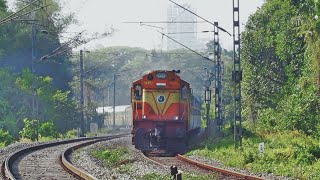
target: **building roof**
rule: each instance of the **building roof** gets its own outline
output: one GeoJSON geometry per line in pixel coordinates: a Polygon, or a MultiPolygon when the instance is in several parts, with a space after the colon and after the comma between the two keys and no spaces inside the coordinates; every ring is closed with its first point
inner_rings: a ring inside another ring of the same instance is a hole
{"type": "MultiPolygon", "coordinates": [[[[98,107],[96,110],[98,114],[102,114],[103,113],[103,109],[105,113],[112,113],[113,111],[113,106],[106,106],[104,107],[98,107]]],[[[131,110],[131,105],[123,105],[119,106],[115,106],[115,112],[123,112],[127,109],[130,108],[131,110]]]]}

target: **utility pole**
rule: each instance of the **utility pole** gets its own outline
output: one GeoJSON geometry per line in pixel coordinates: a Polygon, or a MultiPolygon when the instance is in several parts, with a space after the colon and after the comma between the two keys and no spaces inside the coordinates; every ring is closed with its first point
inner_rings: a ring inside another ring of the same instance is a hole
{"type": "MultiPolygon", "coordinates": [[[[220,80],[221,84],[220,95],[221,99],[220,104],[220,109],[221,113],[220,113],[222,125],[225,123],[225,109],[224,102],[225,102],[223,97],[224,87],[225,85],[224,80],[224,76],[225,68],[223,59],[221,59],[221,67],[220,65],[221,70],[220,73],[221,71],[220,80]]],[[[220,50],[220,54],[221,56],[221,52],[220,50]]]]}
{"type": "Polygon", "coordinates": [[[222,80],[221,75],[221,53],[219,39],[219,29],[218,22],[214,22],[214,50],[215,70],[215,119],[217,126],[218,133],[220,133],[222,129],[222,120],[221,103],[222,99],[221,92],[222,87],[221,80],[222,80]]]}
{"type": "MultiPolygon", "coordinates": [[[[211,81],[210,80],[208,71],[206,71],[206,80],[204,84],[205,88],[205,95],[206,111],[206,125],[207,125],[206,129],[206,133],[209,138],[210,133],[209,135],[209,133],[211,129],[210,115],[210,111],[211,95],[211,90],[209,89],[211,85],[211,81]]],[[[203,68],[206,69],[208,68],[203,68]]]]}
{"type": "Polygon", "coordinates": [[[116,95],[115,88],[115,84],[116,76],[114,72],[113,77],[113,93],[114,91],[113,98],[113,128],[115,128],[115,97],[116,99],[115,95],[116,97],[115,93],[116,95]]]}
{"type": "Polygon", "coordinates": [[[206,134],[208,138],[212,129],[212,123],[210,119],[210,112],[211,96],[211,92],[210,87],[215,75],[213,74],[215,73],[209,73],[207,69],[208,68],[202,68],[207,70],[206,73],[206,79],[204,84],[205,88],[205,95],[206,111],[206,123],[207,127],[206,128],[206,134]]]}
{"type": "Polygon", "coordinates": [[[37,111],[36,106],[37,108],[36,95],[37,92],[36,92],[34,76],[35,76],[35,71],[34,62],[36,59],[36,26],[33,24],[31,28],[32,28],[32,58],[31,63],[32,79],[32,114],[32,120],[35,120],[36,118],[37,123],[35,129],[36,127],[36,136],[37,142],[39,139],[39,121],[37,117],[37,111]]]}
{"type": "Polygon", "coordinates": [[[236,149],[240,146],[242,145],[242,130],[241,126],[242,122],[241,109],[241,86],[242,74],[240,56],[240,28],[239,7],[239,0],[233,0],[233,42],[234,40],[233,47],[233,58],[234,64],[233,68],[232,77],[234,88],[234,145],[236,149]]]}
{"type": "Polygon", "coordinates": [[[83,66],[83,50],[80,50],[80,105],[81,113],[80,111],[81,120],[80,118],[81,123],[80,121],[81,136],[83,136],[85,132],[84,127],[84,97],[83,93],[84,85],[83,79],[84,81],[83,66]]]}

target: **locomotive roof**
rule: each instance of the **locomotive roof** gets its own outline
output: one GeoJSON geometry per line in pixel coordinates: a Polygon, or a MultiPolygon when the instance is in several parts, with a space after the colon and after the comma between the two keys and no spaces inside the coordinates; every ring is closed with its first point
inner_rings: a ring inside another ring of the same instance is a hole
{"type": "Polygon", "coordinates": [[[134,84],[140,81],[146,77],[150,74],[155,74],[163,72],[169,75],[169,76],[173,76],[177,77],[182,81],[187,84],[190,85],[189,83],[180,78],[181,77],[177,74],[180,73],[180,70],[170,70],[172,71],[166,70],[151,70],[153,71],[148,71],[150,72],[146,73],[142,76],[143,77],[133,82],[134,84]]]}

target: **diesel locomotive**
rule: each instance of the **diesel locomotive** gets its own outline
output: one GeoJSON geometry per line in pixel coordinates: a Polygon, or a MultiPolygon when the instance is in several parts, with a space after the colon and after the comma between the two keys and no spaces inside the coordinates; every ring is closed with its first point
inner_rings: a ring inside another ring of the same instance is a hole
{"type": "Polygon", "coordinates": [[[164,70],[157,70],[146,74],[140,79],[132,83],[131,91],[132,113],[133,124],[132,135],[132,143],[136,148],[145,152],[159,150],[164,150],[170,153],[184,153],[187,149],[187,142],[189,137],[199,132],[201,123],[201,103],[192,94],[192,90],[189,83],[183,80],[178,76],[179,70],[166,71],[164,70]]]}

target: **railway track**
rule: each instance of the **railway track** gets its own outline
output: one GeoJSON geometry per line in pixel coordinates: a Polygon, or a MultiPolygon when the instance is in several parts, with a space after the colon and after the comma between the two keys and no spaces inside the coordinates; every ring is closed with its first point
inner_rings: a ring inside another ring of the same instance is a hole
{"type": "Polygon", "coordinates": [[[1,173],[3,178],[12,180],[15,179],[58,179],[56,180],[65,179],[95,179],[94,177],[82,170],[75,167],[69,162],[68,158],[72,151],[91,144],[101,141],[109,140],[122,137],[128,134],[123,134],[119,135],[115,135],[102,137],[84,138],[75,139],[43,144],[22,149],[22,150],[17,151],[6,158],[1,167],[1,173]]]}
{"type": "Polygon", "coordinates": [[[164,156],[157,154],[144,154],[147,159],[155,163],[170,169],[171,166],[175,166],[179,168],[178,169],[184,171],[182,172],[202,173],[206,174],[211,173],[212,175],[212,173],[216,174],[216,178],[219,179],[231,179],[260,180],[264,180],[264,178],[249,175],[240,173],[209,165],[193,160],[190,159],[184,156],[178,154],[178,155],[170,157],[171,156],[164,156]]]}

